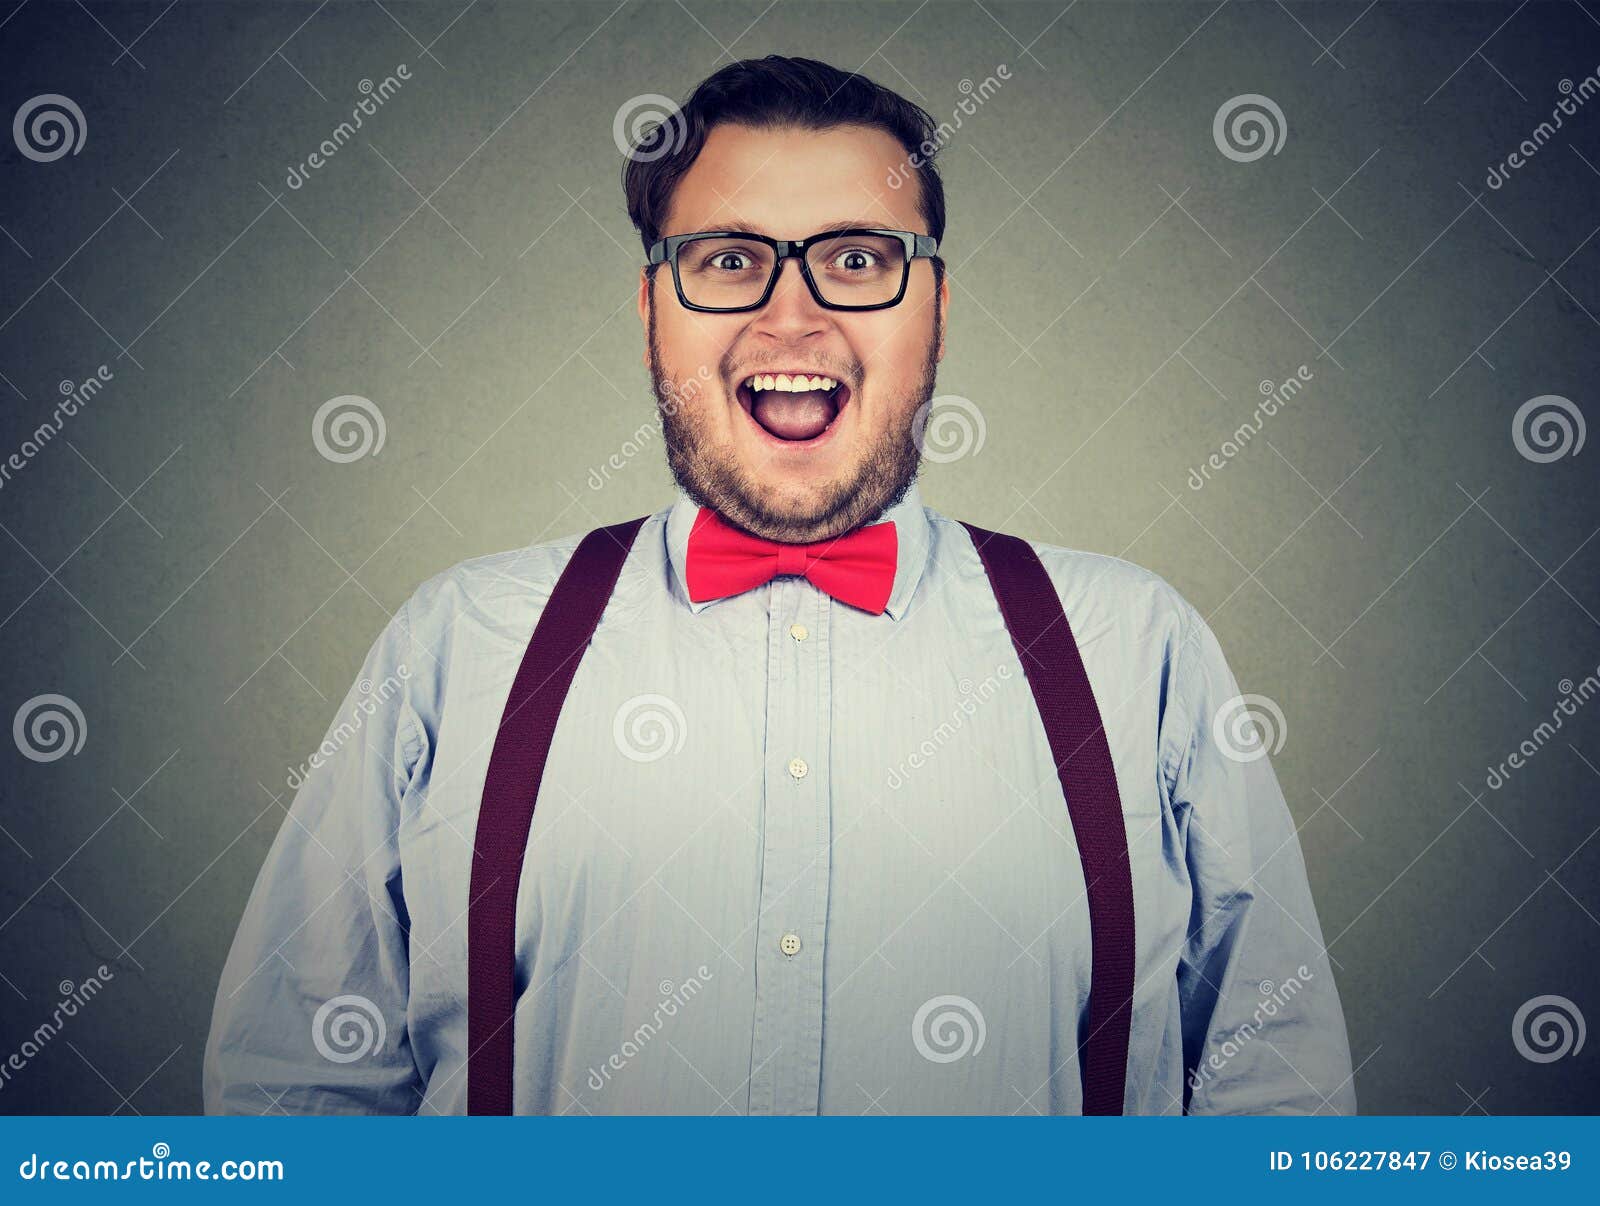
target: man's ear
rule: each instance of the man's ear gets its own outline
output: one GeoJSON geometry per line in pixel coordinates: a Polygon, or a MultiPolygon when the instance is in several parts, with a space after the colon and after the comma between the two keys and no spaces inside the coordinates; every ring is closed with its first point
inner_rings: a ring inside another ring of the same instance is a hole
{"type": "Polygon", "coordinates": [[[651,284],[649,279],[648,268],[640,268],[640,280],[637,299],[637,309],[642,326],[646,333],[645,345],[640,355],[645,368],[649,369],[648,330],[648,306],[650,299],[650,292],[651,284]]]}
{"type": "Polygon", "coordinates": [[[936,359],[941,362],[945,353],[945,333],[948,329],[949,285],[949,275],[948,267],[942,275],[937,304],[940,311],[940,336],[936,359]]]}

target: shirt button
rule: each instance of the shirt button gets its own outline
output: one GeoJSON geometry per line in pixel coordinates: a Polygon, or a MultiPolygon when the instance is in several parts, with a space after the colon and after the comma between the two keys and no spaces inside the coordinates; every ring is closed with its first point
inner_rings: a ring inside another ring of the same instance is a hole
{"type": "Polygon", "coordinates": [[[780,941],[780,949],[787,956],[795,956],[801,948],[801,941],[798,935],[792,932],[783,935],[780,941]]]}
{"type": "Polygon", "coordinates": [[[796,623],[790,626],[789,633],[793,639],[799,642],[803,642],[808,638],[809,634],[808,628],[804,624],[796,623]]]}
{"type": "Polygon", "coordinates": [[[807,763],[802,759],[797,757],[790,760],[788,766],[788,770],[792,777],[798,780],[804,778],[808,771],[807,763]]]}

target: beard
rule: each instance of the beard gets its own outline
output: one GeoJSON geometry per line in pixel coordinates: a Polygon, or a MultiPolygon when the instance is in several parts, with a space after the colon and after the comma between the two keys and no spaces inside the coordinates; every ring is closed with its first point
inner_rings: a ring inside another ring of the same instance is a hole
{"type": "MultiPolygon", "coordinates": [[[[807,543],[836,537],[872,520],[902,500],[916,478],[922,454],[912,434],[915,416],[930,401],[935,387],[941,316],[935,304],[933,328],[917,383],[900,397],[876,402],[898,418],[866,450],[854,472],[844,480],[831,483],[818,501],[800,510],[778,507],[768,486],[742,469],[731,449],[716,447],[713,428],[694,396],[700,391],[695,380],[680,384],[663,366],[653,299],[649,301],[648,332],[649,370],[662,428],[667,462],[677,484],[696,504],[714,510],[733,525],[767,539],[787,543],[807,543]]],[[[727,381],[732,367],[724,361],[720,379],[727,381]]]]}

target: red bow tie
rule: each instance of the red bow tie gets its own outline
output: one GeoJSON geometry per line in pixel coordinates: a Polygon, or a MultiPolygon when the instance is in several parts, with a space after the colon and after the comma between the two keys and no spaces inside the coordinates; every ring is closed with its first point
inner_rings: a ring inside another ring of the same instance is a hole
{"type": "Polygon", "coordinates": [[[743,593],[782,574],[803,575],[815,586],[842,602],[874,614],[882,614],[890,597],[897,567],[898,543],[895,523],[888,521],[858,528],[842,536],[809,544],[786,544],[761,538],[728,524],[718,513],[702,506],[696,517],[688,541],[685,569],[689,596],[693,603],[743,593]]]}

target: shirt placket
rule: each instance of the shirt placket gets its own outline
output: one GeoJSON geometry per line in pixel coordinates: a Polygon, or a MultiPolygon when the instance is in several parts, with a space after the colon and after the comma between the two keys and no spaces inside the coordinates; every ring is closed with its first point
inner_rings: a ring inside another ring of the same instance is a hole
{"type": "Polygon", "coordinates": [[[751,1114],[816,1114],[819,1106],[827,894],[830,875],[830,694],[829,620],[831,600],[801,576],[779,576],[770,585],[761,891],[756,940],[756,995],[749,1105],[751,1114]]]}

